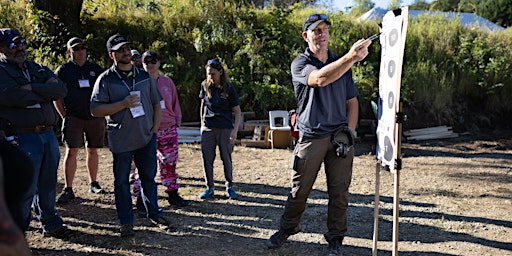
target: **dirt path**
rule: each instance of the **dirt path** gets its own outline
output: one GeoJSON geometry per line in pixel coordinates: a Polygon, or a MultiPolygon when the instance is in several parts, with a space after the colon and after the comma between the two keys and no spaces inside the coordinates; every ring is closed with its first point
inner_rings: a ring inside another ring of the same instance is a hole
{"type": "MultiPolygon", "coordinates": [[[[109,193],[100,197],[87,192],[87,179],[82,151],[74,187],[77,200],[57,209],[69,227],[79,233],[67,241],[50,238],[43,238],[34,220],[27,236],[33,255],[295,255],[326,255],[326,244],[324,237],[327,204],[325,176],[321,170],[302,221],[302,232],[289,238],[289,243],[276,250],[265,249],[264,242],[276,229],[289,188],[289,172],[287,168],[291,151],[284,149],[261,149],[236,146],[234,154],[234,175],[241,200],[223,199],[223,181],[221,161],[217,159],[215,167],[216,195],[215,200],[201,201],[196,197],[204,188],[200,150],[198,145],[181,145],[178,167],[182,185],[180,192],[185,198],[193,201],[190,206],[181,208],[168,207],[162,187],[159,189],[160,205],[175,228],[167,232],[150,226],[147,220],[139,218],[135,220],[137,235],[131,239],[119,239],[114,203],[111,155],[107,148],[100,151],[100,182],[109,193]]],[[[505,139],[489,138],[463,138],[440,141],[403,144],[403,168],[401,172],[399,242],[400,255],[462,255],[467,256],[512,255],[512,141],[510,136],[505,139]]],[[[349,230],[345,239],[344,255],[372,255],[372,246],[375,180],[375,156],[369,154],[369,144],[360,144],[355,160],[349,212],[349,230]]],[[[381,177],[379,255],[391,255],[393,184],[393,175],[384,172],[381,177]]],[[[63,172],[59,169],[59,186],[63,184],[63,172]]]]}

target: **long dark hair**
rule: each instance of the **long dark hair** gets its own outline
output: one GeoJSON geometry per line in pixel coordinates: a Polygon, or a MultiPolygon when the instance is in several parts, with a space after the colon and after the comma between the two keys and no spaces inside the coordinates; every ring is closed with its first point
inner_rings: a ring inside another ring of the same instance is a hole
{"type": "MultiPolygon", "coordinates": [[[[224,66],[219,60],[215,59],[210,59],[212,60],[208,60],[206,66],[205,64],[205,69],[209,67],[221,71],[220,82],[221,87],[224,93],[228,94],[230,90],[231,83],[227,74],[227,70],[224,66]]],[[[206,92],[209,98],[211,98],[211,87],[215,85],[213,81],[206,78],[202,83],[204,91],[206,92]]]]}

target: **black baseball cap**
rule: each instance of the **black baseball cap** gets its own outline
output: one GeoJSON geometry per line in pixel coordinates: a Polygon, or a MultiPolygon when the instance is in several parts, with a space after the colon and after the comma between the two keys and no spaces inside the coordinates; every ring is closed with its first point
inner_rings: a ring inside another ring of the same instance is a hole
{"type": "Polygon", "coordinates": [[[5,46],[8,46],[16,40],[16,39],[21,38],[20,34],[15,30],[10,28],[1,28],[0,31],[0,43],[5,46]]]}
{"type": "Polygon", "coordinates": [[[81,39],[77,37],[74,37],[70,39],[67,43],[67,48],[70,49],[75,46],[79,45],[80,44],[84,44],[84,41],[81,39]]]}
{"type": "Polygon", "coordinates": [[[131,43],[127,41],[125,37],[119,34],[114,34],[116,35],[112,35],[108,40],[106,46],[108,51],[110,52],[115,51],[122,47],[122,46],[126,44],[130,44],[131,43]]]}
{"type": "Polygon", "coordinates": [[[321,22],[324,22],[328,24],[329,25],[331,25],[331,23],[328,19],[327,15],[325,14],[311,14],[304,22],[302,28],[303,32],[307,31],[308,30],[312,30],[316,28],[321,22]]]}

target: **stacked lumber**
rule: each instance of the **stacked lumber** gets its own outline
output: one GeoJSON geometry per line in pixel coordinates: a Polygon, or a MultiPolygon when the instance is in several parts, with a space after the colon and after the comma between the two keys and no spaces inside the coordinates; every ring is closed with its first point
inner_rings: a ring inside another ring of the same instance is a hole
{"type": "Polygon", "coordinates": [[[407,140],[423,140],[436,139],[455,138],[459,136],[458,133],[454,133],[452,130],[452,127],[448,127],[443,125],[444,126],[440,126],[420,129],[413,129],[406,131],[403,132],[403,133],[407,140]]]}
{"type": "Polygon", "coordinates": [[[178,143],[200,143],[201,141],[201,135],[200,128],[198,127],[194,127],[181,126],[178,130],[178,143]]]}

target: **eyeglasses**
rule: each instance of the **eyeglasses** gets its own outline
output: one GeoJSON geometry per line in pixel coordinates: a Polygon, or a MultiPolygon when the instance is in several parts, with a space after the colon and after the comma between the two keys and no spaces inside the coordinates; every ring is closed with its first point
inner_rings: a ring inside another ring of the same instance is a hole
{"type": "Polygon", "coordinates": [[[131,60],[134,61],[142,59],[141,58],[141,56],[137,55],[136,56],[132,56],[131,60]]]}
{"type": "Polygon", "coordinates": [[[88,48],[84,45],[82,46],[76,46],[72,47],[73,52],[74,51],[78,51],[85,50],[88,48]]]}
{"type": "Polygon", "coordinates": [[[221,63],[216,59],[210,59],[212,60],[208,60],[206,64],[208,66],[214,64],[212,65],[217,65],[221,63]]]}
{"type": "Polygon", "coordinates": [[[126,51],[131,51],[131,50],[130,46],[125,46],[127,47],[118,48],[120,49],[114,51],[117,53],[122,53],[126,51]]]}
{"type": "Polygon", "coordinates": [[[11,45],[9,45],[10,49],[13,49],[24,46],[25,44],[25,39],[22,39],[17,42],[13,42],[9,44],[11,45]]]}
{"type": "Polygon", "coordinates": [[[314,15],[310,15],[306,20],[306,22],[311,22],[311,23],[315,22],[319,20],[327,20],[328,18],[326,14],[312,14],[314,15]]]}
{"type": "Polygon", "coordinates": [[[145,61],[144,59],[144,64],[146,64],[146,65],[150,63],[153,64],[155,64],[159,61],[156,59],[152,59],[150,60],[146,59],[145,61]]]}

